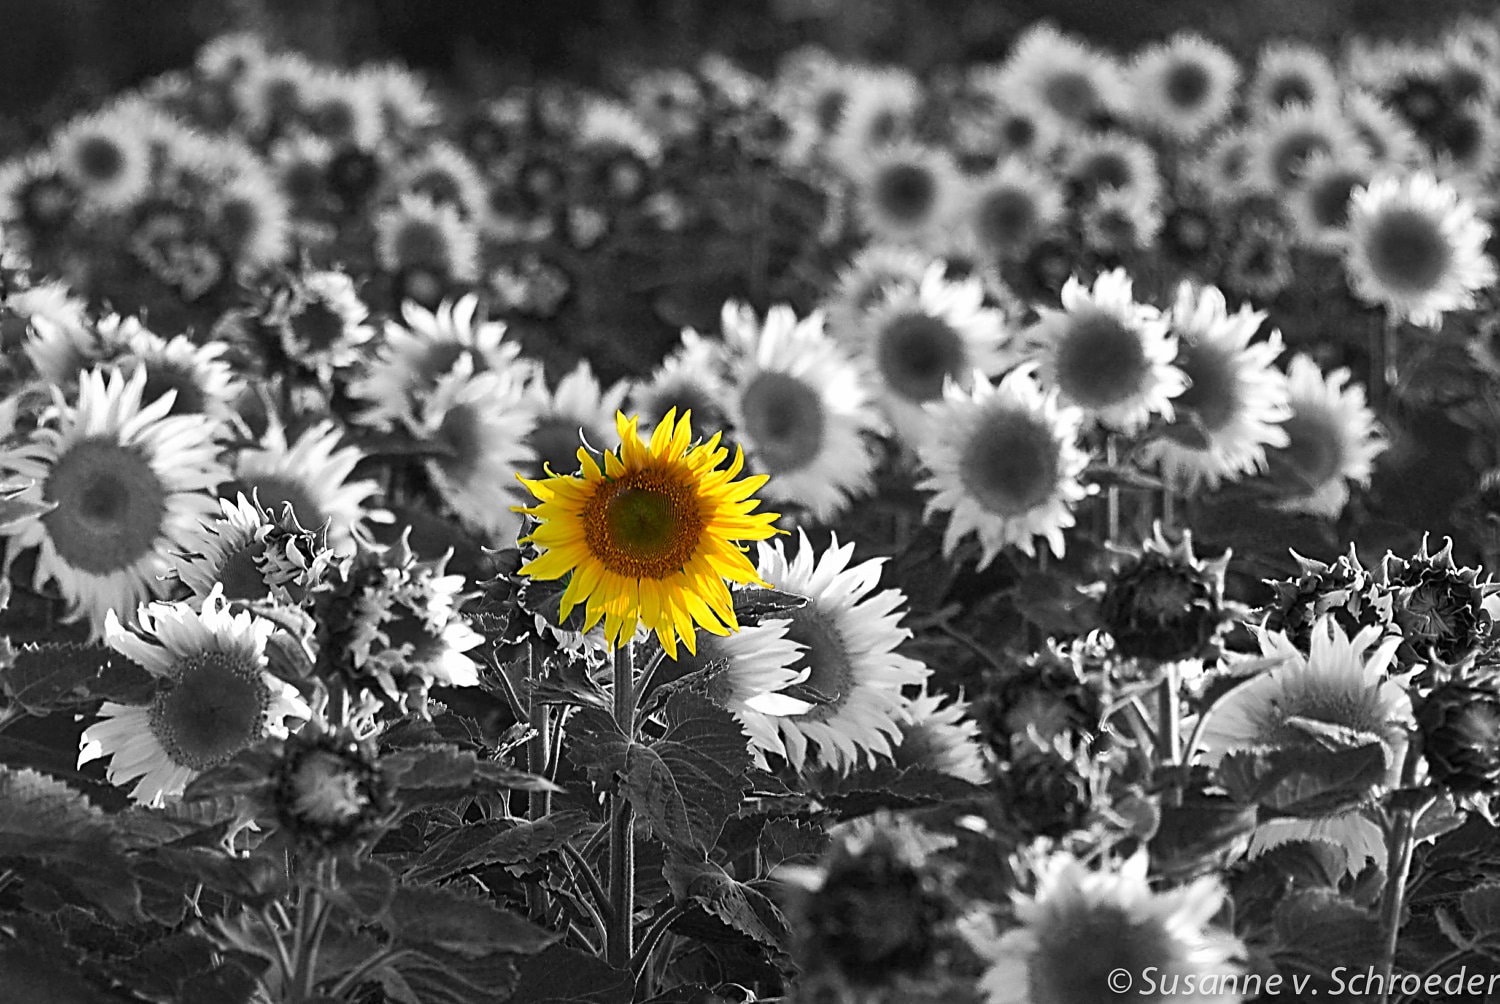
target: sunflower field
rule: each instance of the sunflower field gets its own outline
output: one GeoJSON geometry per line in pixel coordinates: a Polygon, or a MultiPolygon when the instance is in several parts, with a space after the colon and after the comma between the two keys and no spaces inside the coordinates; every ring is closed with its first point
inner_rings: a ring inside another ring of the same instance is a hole
{"type": "Polygon", "coordinates": [[[1500,1000],[1500,558],[1500,17],[1466,16],[1405,40],[1275,41],[1242,52],[1188,30],[1115,52],[1044,21],[1023,25],[1001,56],[924,71],[791,46],[767,74],[714,54],[673,69],[636,67],[606,86],[550,81],[461,89],[393,61],[335,62],[242,31],[215,37],[192,60],[36,129],[0,162],[0,1001],[76,1004],[874,1004],[1500,1000]]]}

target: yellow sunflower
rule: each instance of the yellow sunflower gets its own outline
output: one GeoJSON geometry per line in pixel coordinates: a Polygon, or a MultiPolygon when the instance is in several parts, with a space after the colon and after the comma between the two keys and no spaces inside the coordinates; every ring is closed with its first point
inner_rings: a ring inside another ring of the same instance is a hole
{"type": "Polygon", "coordinates": [[[578,603],[586,605],[585,631],[603,619],[606,639],[613,648],[632,638],[639,624],[655,631],[666,652],[675,659],[678,637],[696,654],[696,626],[718,636],[739,629],[726,580],[767,586],[735,540],[763,540],[778,532],[773,525],[778,513],[753,513],[760,501],[751,496],[769,480],[765,474],[736,480],[745,463],[738,448],[728,469],[719,469],[729,452],[718,433],[705,443],[693,444],[689,412],[678,417],[672,408],[645,442],[637,431],[638,418],[616,413],[619,452],[605,451],[601,464],[587,449],[579,448],[580,473],[522,481],[540,503],[520,511],[535,517],[542,524],[526,539],[544,552],[519,571],[537,580],[571,577],[561,599],[560,616],[565,619],[578,603]]]}

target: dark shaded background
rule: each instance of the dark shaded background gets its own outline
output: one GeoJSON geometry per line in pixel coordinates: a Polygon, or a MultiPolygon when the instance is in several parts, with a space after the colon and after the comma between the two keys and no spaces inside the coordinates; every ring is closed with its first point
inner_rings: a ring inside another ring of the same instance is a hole
{"type": "Polygon", "coordinates": [[[337,62],[394,56],[456,85],[483,90],[518,80],[560,76],[606,85],[621,66],[680,64],[707,50],[723,51],[761,72],[770,72],[778,55],[809,41],[846,54],[904,63],[919,69],[1002,55],[1017,30],[1041,17],[1120,51],[1190,26],[1246,55],[1270,37],[1294,36],[1334,46],[1351,32],[1423,37],[1460,12],[1492,12],[1496,0],[1007,0],[445,0],[0,0],[0,136],[8,147],[38,135],[57,117],[162,71],[186,65],[201,42],[231,28],[257,28],[316,57],[337,62]]]}

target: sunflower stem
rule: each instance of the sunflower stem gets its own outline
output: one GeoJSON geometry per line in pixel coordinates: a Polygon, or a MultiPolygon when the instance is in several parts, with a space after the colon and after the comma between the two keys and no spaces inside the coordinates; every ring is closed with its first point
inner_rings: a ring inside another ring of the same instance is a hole
{"type": "MultiPolygon", "coordinates": [[[[610,925],[606,946],[606,961],[618,969],[629,971],[634,953],[633,925],[635,856],[632,807],[622,786],[618,786],[611,798],[609,863],[610,925]]],[[[634,739],[636,705],[633,642],[626,639],[614,653],[613,709],[617,725],[630,744],[634,739]]]]}
{"type": "MultiPolygon", "coordinates": [[[[1117,483],[1112,482],[1106,490],[1107,529],[1106,542],[1111,543],[1118,541],[1120,534],[1120,490],[1117,483]]],[[[1112,432],[1108,432],[1105,439],[1106,464],[1110,471],[1113,482],[1113,473],[1118,464],[1118,447],[1117,436],[1112,432]]]]}
{"type": "Polygon", "coordinates": [[[1161,764],[1169,768],[1170,787],[1167,792],[1168,805],[1181,805],[1182,785],[1181,771],[1182,753],[1180,744],[1181,722],[1180,689],[1176,662],[1168,662],[1165,666],[1158,693],[1159,711],[1158,757],[1161,764]]]}
{"type": "MultiPolygon", "coordinates": [[[[528,768],[530,773],[539,777],[547,777],[550,769],[551,739],[551,711],[545,703],[531,696],[529,717],[533,735],[528,743],[528,768]]],[[[533,790],[528,795],[528,818],[535,823],[549,814],[551,809],[551,793],[544,790],[533,790]]],[[[538,882],[527,886],[528,912],[534,921],[544,917],[548,908],[548,900],[546,892],[538,882]]],[[[528,646],[528,677],[532,672],[533,654],[528,646]]]]}
{"type": "MultiPolygon", "coordinates": [[[[1378,1004],[1390,1004],[1392,975],[1394,971],[1406,891],[1415,845],[1416,823],[1433,800],[1430,795],[1417,805],[1404,804],[1388,810],[1386,884],[1381,894],[1380,918],[1384,943],[1381,958],[1382,990],[1378,1004]]],[[[1414,782],[1420,754],[1412,743],[1406,750],[1399,793],[1406,793],[1414,782]]]]}

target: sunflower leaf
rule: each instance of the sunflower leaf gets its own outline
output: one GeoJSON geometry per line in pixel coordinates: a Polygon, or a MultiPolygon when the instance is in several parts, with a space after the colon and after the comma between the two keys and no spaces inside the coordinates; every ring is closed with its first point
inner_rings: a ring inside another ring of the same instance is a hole
{"type": "Polygon", "coordinates": [[[535,925],[521,915],[499,908],[490,901],[466,895],[451,887],[400,885],[396,889],[381,922],[397,941],[410,946],[429,946],[470,958],[475,958],[499,952],[529,954],[539,952],[557,939],[558,935],[535,925]]]}
{"type": "Polygon", "coordinates": [[[1364,803],[1385,778],[1390,750],[1380,741],[1353,748],[1330,751],[1303,748],[1231,753],[1219,766],[1219,781],[1230,795],[1244,804],[1255,804],[1274,815],[1312,817],[1333,815],[1364,803]]]}
{"type": "Polygon", "coordinates": [[[144,705],[152,699],[156,678],[134,661],[106,646],[59,643],[26,645],[19,649],[0,652],[0,687],[8,698],[32,715],[43,716],[56,710],[76,707],[103,699],[123,704],[144,705]]]}
{"type": "Polygon", "coordinates": [[[519,966],[520,975],[515,992],[509,999],[508,1004],[627,1004],[632,998],[635,979],[629,971],[611,967],[597,957],[556,943],[539,954],[524,959],[519,966]]]}
{"type": "Polygon", "coordinates": [[[701,696],[682,691],[667,700],[664,713],[668,728],[661,738],[645,748],[637,744],[630,749],[625,773],[627,794],[635,808],[648,820],[657,836],[670,846],[706,852],[715,846],[726,820],[733,814],[750,786],[746,774],[751,764],[747,738],[733,715],[701,696]]]}
{"type": "Polygon", "coordinates": [[[770,898],[751,885],[736,880],[714,862],[669,858],[663,872],[678,904],[695,904],[716,921],[782,954],[786,953],[791,934],[787,920],[770,898]]]}
{"type": "Polygon", "coordinates": [[[759,587],[750,587],[733,591],[733,600],[736,617],[742,622],[758,623],[761,618],[770,617],[805,606],[808,601],[807,597],[789,591],[768,589],[759,587]]]}
{"type": "Polygon", "coordinates": [[[407,882],[438,882],[469,870],[496,864],[528,863],[559,848],[588,826],[588,815],[579,809],[554,813],[537,821],[485,820],[454,829],[432,841],[402,875],[407,882]]]}

